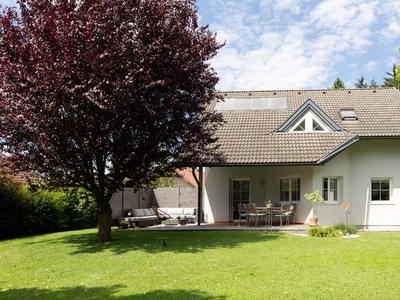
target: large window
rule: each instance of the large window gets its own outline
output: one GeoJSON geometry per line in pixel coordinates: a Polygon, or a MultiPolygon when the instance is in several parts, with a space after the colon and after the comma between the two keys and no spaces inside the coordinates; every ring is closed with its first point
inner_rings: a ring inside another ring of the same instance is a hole
{"type": "Polygon", "coordinates": [[[323,199],[327,202],[337,203],[338,201],[338,191],[339,187],[338,182],[339,182],[338,178],[330,177],[324,177],[323,180],[323,191],[322,195],[323,199]]]}
{"type": "Polygon", "coordinates": [[[292,177],[290,178],[284,178],[280,179],[280,201],[300,201],[300,178],[298,177],[292,177]]]}
{"type": "Polygon", "coordinates": [[[371,179],[371,201],[390,201],[390,179],[371,179]]]}

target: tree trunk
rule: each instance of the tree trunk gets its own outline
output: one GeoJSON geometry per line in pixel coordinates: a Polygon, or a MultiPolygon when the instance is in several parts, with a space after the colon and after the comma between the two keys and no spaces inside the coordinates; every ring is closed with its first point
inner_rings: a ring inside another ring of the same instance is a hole
{"type": "Polygon", "coordinates": [[[97,206],[98,206],[97,210],[98,220],[98,241],[101,242],[106,242],[111,241],[111,220],[112,210],[108,201],[105,203],[101,203],[97,202],[97,206]]]}

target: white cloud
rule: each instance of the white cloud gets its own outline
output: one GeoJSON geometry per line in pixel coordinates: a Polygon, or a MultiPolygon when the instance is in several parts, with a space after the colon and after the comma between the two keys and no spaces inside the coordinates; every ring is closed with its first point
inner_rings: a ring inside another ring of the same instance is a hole
{"type": "Polygon", "coordinates": [[[364,67],[364,69],[368,71],[376,69],[376,67],[380,64],[376,61],[368,61],[368,62],[364,67]]]}
{"type": "Polygon", "coordinates": [[[388,27],[382,29],[381,32],[382,37],[387,41],[390,41],[396,39],[400,37],[400,21],[398,20],[394,20],[389,23],[388,27]]]}

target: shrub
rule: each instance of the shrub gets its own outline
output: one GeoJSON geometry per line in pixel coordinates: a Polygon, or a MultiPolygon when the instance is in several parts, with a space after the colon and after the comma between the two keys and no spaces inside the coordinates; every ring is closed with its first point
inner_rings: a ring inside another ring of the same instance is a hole
{"type": "Polygon", "coordinates": [[[1,213],[0,222],[0,239],[10,238],[38,234],[60,231],[82,229],[95,227],[97,223],[95,202],[88,192],[82,189],[69,189],[57,191],[51,191],[43,189],[39,189],[31,190],[28,185],[17,183],[11,178],[5,175],[0,175],[0,209],[1,213]]]}
{"type": "Polygon", "coordinates": [[[96,204],[93,197],[89,193],[83,189],[72,188],[64,190],[61,200],[64,206],[64,210],[68,224],[68,230],[72,230],[90,228],[96,227],[97,223],[96,204]]]}
{"type": "Polygon", "coordinates": [[[339,230],[344,234],[348,233],[351,234],[355,234],[357,233],[357,229],[353,225],[344,223],[340,223],[333,225],[333,227],[334,229],[339,230]]]}
{"type": "Polygon", "coordinates": [[[339,231],[341,230],[334,229],[332,225],[326,226],[328,227],[320,226],[310,227],[308,230],[308,235],[312,237],[341,237],[342,235],[343,234],[339,231]]]}
{"type": "Polygon", "coordinates": [[[1,174],[0,177],[0,210],[1,214],[0,219],[0,239],[10,238],[13,237],[17,237],[25,235],[25,228],[22,226],[18,226],[29,211],[29,207],[27,199],[25,198],[20,185],[13,179],[5,175],[1,174]]]}

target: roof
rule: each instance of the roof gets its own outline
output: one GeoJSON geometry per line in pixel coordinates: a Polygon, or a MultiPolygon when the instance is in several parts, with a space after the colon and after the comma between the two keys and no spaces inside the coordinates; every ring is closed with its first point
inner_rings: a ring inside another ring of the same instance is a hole
{"type": "MultiPolygon", "coordinates": [[[[177,169],[175,170],[176,174],[180,176],[181,178],[187,182],[193,187],[198,187],[198,185],[196,179],[193,177],[192,168],[183,168],[181,169],[177,169]]],[[[199,178],[199,174],[198,170],[195,170],[195,174],[197,178],[199,178]]]]}
{"type": "MultiPolygon", "coordinates": [[[[287,102],[287,109],[241,110],[221,111],[226,122],[216,133],[220,146],[219,150],[223,156],[223,163],[210,160],[204,164],[209,165],[300,164],[316,164],[323,163],[352,144],[363,138],[400,138],[400,123],[398,119],[400,112],[400,92],[394,88],[379,88],[377,89],[339,89],[303,90],[247,91],[220,92],[223,98],[249,99],[259,97],[285,97],[287,102]],[[307,107],[314,110],[333,130],[329,132],[296,133],[283,131],[290,122],[294,122],[296,117],[307,107]],[[358,119],[352,120],[343,120],[340,112],[344,109],[353,109],[358,119]]],[[[210,109],[215,109],[216,99],[211,105],[210,109]]]]}

